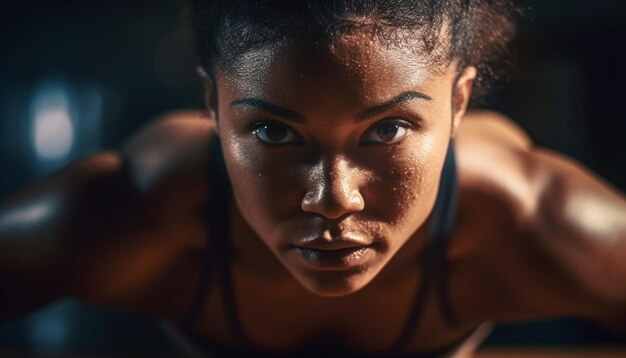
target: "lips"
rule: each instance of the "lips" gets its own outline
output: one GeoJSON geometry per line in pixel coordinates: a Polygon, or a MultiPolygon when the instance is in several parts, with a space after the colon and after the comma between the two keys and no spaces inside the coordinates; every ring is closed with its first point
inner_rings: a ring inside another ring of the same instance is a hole
{"type": "Polygon", "coordinates": [[[350,237],[341,237],[329,241],[322,238],[317,238],[310,240],[304,240],[293,246],[300,255],[311,268],[325,270],[334,270],[345,269],[361,265],[374,253],[374,244],[364,239],[350,237]]]}
{"type": "Polygon", "coordinates": [[[308,241],[304,241],[294,245],[294,246],[305,249],[317,250],[330,251],[346,249],[351,249],[371,245],[371,243],[361,239],[339,238],[330,241],[320,238],[308,241]]]}

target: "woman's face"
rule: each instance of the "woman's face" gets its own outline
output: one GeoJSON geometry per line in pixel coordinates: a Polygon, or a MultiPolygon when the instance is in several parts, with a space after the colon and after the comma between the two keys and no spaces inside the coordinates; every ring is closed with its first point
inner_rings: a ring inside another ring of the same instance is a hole
{"type": "MultiPolygon", "coordinates": [[[[246,54],[228,75],[220,71],[216,73],[218,105],[218,130],[237,205],[248,224],[295,278],[310,291],[322,296],[337,296],[355,292],[371,281],[410,238],[414,238],[427,220],[435,202],[440,176],[454,121],[461,117],[452,97],[456,68],[452,64],[445,68],[431,69],[425,60],[407,48],[382,45],[366,36],[351,35],[334,40],[332,44],[310,40],[294,41],[287,44],[266,47],[246,54]]],[[[468,98],[472,80],[466,78],[459,94],[468,98]]],[[[461,108],[468,100],[461,98],[461,108]]]]}

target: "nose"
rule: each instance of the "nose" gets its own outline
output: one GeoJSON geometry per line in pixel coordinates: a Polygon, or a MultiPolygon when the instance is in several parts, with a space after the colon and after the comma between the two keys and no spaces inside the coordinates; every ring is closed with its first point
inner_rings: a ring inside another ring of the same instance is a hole
{"type": "Polygon", "coordinates": [[[302,200],[301,205],[303,211],[320,214],[330,219],[336,219],[349,213],[356,212],[363,210],[365,204],[359,188],[362,174],[341,156],[333,156],[320,160],[313,168],[309,176],[308,184],[308,188],[302,200]]]}

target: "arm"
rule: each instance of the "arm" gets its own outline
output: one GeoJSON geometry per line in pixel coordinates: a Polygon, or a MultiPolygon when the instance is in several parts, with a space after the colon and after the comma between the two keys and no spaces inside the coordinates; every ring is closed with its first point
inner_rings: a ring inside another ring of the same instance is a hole
{"type": "Polygon", "coordinates": [[[115,153],[100,153],[79,161],[26,188],[10,198],[0,206],[0,301],[0,319],[19,316],[62,297],[70,295],[81,296],[90,276],[94,270],[95,251],[109,248],[112,241],[104,245],[103,237],[110,237],[114,231],[136,219],[141,210],[139,197],[124,167],[121,157],[115,153]]]}
{"type": "Polygon", "coordinates": [[[206,162],[208,142],[214,135],[214,125],[195,112],[174,112],[159,118],[134,135],[120,152],[99,153],[78,161],[25,189],[0,204],[0,319],[19,316],[62,297],[70,296],[97,304],[177,319],[184,315],[195,294],[200,266],[195,254],[207,246],[203,206],[208,201],[206,162]]]}
{"type": "Polygon", "coordinates": [[[575,313],[600,323],[618,332],[626,334],[626,199],[625,195],[574,161],[551,151],[535,149],[527,154],[530,181],[537,198],[535,210],[528,220],[528,226],[530,242],[538,252],[548,258],[570,283],[570,287],[575,288],[575,292],[565,292],[561,298],[568,306],[570,301],[575,309],[575,313]]]}
{"type": "MultiPolygon", "coordinates": [[[[481,193],[478,202],[497,216],[503,214],[505,225],[480,250],[487,256],[480,258],[497,278],[499,294],[489,312],[494,320],[515,321],[563,316],[582,316],[608,326],[619,332],[626,332],[626,203],[624,194],[573,160],[555,152],[535,147],[527,134],[511,120],[495,112],[476,111],[468,113],[461,126],[457,140],[461,178],[465,186],[481,193]]],[[[482,298],[478,304],[484,307],[482,298]]]]}

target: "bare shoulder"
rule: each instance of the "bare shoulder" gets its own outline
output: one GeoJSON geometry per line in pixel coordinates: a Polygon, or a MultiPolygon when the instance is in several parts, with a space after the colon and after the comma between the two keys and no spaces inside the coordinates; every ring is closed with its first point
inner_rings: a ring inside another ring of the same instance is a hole
{"type": "Polygon", "coordinates": [[[215,124],[198,111],[177,111],[168,113],[156,118],[138,131],[119,151],[125,170],[125,177],[139,201],[137,208],[139,215],[136,221],[116,237],[116,241],[125,247],[124,254],[117,252],[101,258],[102,266],[110,267],[100,277],[94,278],[93,282],[110,282],[109,287],[117,286],[117,294],[108,296],[98,291],[87,292],[86,298],[92,301],[136,311],[178,319],[187,311],[198,284],[200,268],[199,251],[208,246],[206,207],[209,200],[208,191],[210,176],[208,172],[208,161],[211,141],[215,139],[215,124]]]}
{"type": "Polygon", "coordinates": [[[126,144],[126,148],[135,148],[145,146],[152,142],[165,140],[167,141],[159,144],[181,144],[180,139],[187,143],[206,137],[207,132],[214,133],[215,129],[215,122],[202,111],[192,110],[178,110],[164,113],[148,123],[136,133],[130,139],[126,144]]]}
{"type": "MultiPolygon", "coordinates": [[[[623,323],[626,316],[626,212],[626,198],[624,194],[577,161],[559,153],[533,145],[527,134],[512,121],[501,115],[490,112],[470,113],[461,125],[456,139],[460,177],[461,193],[469,193],[469,206],[494,204],[492,211],[468,210],[483,215],[504,216],[508,221],[507,227],[499,231],[501,237],[491,239],[490,244],[494,244],[502,250],[496,257],[505,257],[497,264],[509,266],[511,273],[505,274],[512,297],[516,297],[519,311],[526,311],[529,316],[580,315],[610,324],[606,317],[619,317],[623,323]]],[[[490,219],[478,218],[477,222],[490,223],[490,219]]]]}
{"type": "Polygon", "coordinates": [[[462,133],[465,137],[472,136],[480,138],[486,141],[516,148],[520,150],[529,150],[533,146],[532,141],[527,133],[516,123],[511,119],[500,113],[492,111],[480,110],[468,111],[461,125],[462,133]]]}
{"type": "Polygon", "coordinates": [[[188,246],[199,248],[207,245],[206,222],[204,209],[210,200],[209,193],[211,174],[208,170],[212,147],[210,144],[217,138],[215,122],[200,111],[176,111],[166,113],[150,122],[136,133],[122,148],[121,153],[128,165],[131,179],[140,192],[145,203],[151,207],[152,214],[161,224],[170,226],[167,230],[174,232],[190,232],[183,237],[177,237],[177,241],[186,242],[188,246]]]}
{"type": "Polygon", "coordinates": [[[511,210],[511,214],[521,221],[530,215],[535,205],[531,175],[529,171],[530,157],[534,149],[533,143],[527,133],[512,120],[499,113],[487,111],[474,111],[467,114],[461,123],[455,139],[456,151],[458,160],[460,187],[496,197],[511,210]]]}
{"type": "Polygon", "coordinates": [[[0,204],[0,284],[6,271],[18,278],[10,306],[12,313],[27,312],[55,299],[70,295],[95,303],[175,317],[185,310],[191,299],[199,266],[194,253],[207,245],[206,220],[201,209],[208,199],[205,195],[207,184],[206,162],[208,143],[214,136],[214,128],[209,120],[194,112],[177,112],[158,118],[141,130],[121,149],[91,154],[26,187],[0,204]],[[33,296],[34,286],[39,291],[33,296]],[[189,279],[180,280],[183,275],[189,279]]]}
{"type": "Polygon", "coordinates": [[[155,191],[159,186],[169,182],[194,178],[199,182],[206,179],[204,171],[210,143],[215,137],[215,126],[214,121],[206,117],[201,111],[175,111],[166,113],[152,121],[138,131],[124,146],[121,152],[132,167],[134,178],[143,192],[155,191]]]}

